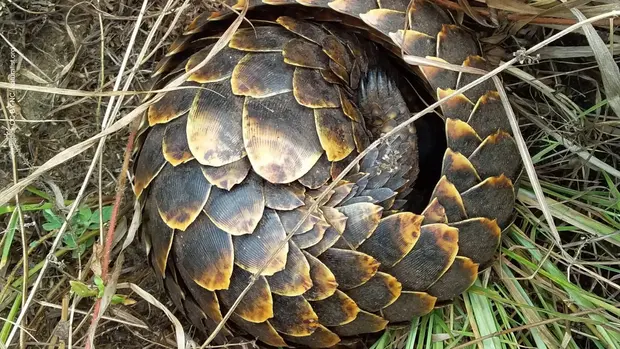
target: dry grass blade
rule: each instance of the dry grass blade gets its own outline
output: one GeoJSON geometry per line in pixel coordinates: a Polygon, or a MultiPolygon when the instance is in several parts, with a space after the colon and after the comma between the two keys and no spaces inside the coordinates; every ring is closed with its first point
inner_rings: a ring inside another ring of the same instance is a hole
{"type": "Polygon", "coordinates": [[[186,88],[186,87],[171,88],[170,85],[167,89],[144,91],[99,91],[101,92],[93,91],[84,91],[72,89],[60,88],[43,86],[20,84],[12,84],[4,82],[0,82],[0,89],[22,91],[42,92],[42,93],[81,97],[104,97],[127,96],[131,96],[139,94],[161,93],[170,91],[175,89],[186,88]]]}
{"type": "Polygon", "coordinates": [[[151,304],[162,310],[169,319],[173,324],[175,329],[177,348],[182,349],[186,348],[186,341],[184,332],[183,327],[178,319],[174,315],[167,307],[154,297],[150,294],[141,288],[137,285],[131,283],[127,285],[125,284],[119,284],[117,287],[118,289],[128,287],[135,292],[142,298],[151,304]]]}
{"type": "Polygon", "coordinates": [[[500,10],[504,10],[509,12],[522,14],[537,15],[544,11],[528,4],[519,1],[513,0],[487,0],[486,3],[488,7],[500,10]]]}
{"type": "MultiPolygon", "coordinates": [[[[613,167],[598,158],[593,154],[560,134],[551,129],[540,120],[537,116],[532,116],[531,121],[559,142],[571,152],[577,155],[589,163],[594,168],[602,170],[616,178],[620,178],[620,170],[613,167]]],[[[576,119],[578,107],[572,105],[573,103],[567,97],[546,85],[532,76],[520,69],[512,67],[506,71],[531,85],[540,91],[559,108],[571,119],[576,119]],[[574,108],[573,110],[567,104],[574,108]]],[[[529,115],[526,111],[517,104],[516,106],[523,115],[529,115]]]]}
{"type": "MultiPolygon", "coordinates": [[[[587,221],[584,215],[550,198],[545,198],[545,201],[550,210],[551,214],[561,220],[569,223],[575,227],[594,236],[599,237],[615,245],[620,247],[620,237],[618,237],[618,231],[610,227],[600,224],[593,225],[585,223],[587,221]]],[[[537,197],[530,192],[525,190],[520,190],[518,194],[518,199],[529,206],[541,209],[541,204],[537,197]]]]}
{"type": "MultiPolygon", "coordinates": [[[[119,317],[115,317],[104,315],[100,318],[110,321],[130,326],[144,329],[148,329],[150,327],[141,320],[134,317],[132,317],[132,321],[125,320],[119,317]]],[[[44,301],[36,301],[41,305],[49,308],[61,310],[63,306],[44,301]]],[[[89,312],[85,311],[76,309],[75,313],[82,315],[89,316],[93,315],[89,312]]]]}
{"type": "MultiPolygon", "coordinates": [[[[541,59],[562,59],[577,58],[590,57],[595,56],[596,50],[595,52],[591,46],[555,46],[551,47],[546,47],[538,51],[541,59]]],[[[611,48],[615,51],[620,51],[620,44],[614,44],[611,48]]],[[[605,45],[606,49],[609,50],[611,46],[605,45]]]]}
{"type": "Polygon", "coordinates": [[[134,208],[133,206],[134,211],[130,226],[129,225],[128,231],[122,246],[120,250],[125,250],[134,240],[136,234],[140,226],[141,222],[141,206],[139,200],[135,199],[134,202],[134,208]]]}
{"type": "Polygon", "coordinates": [[[522,158],[526,172],[533,187],[536,197],[541,203],[541,209],[555,240],[556,246],[562,250],[563,255],[571,260],[573,260],[572,256],[568,255],[564,249],[562,249],[561,238],[554,221],[552,215],[546,202],[544,193],[541,186],[537,175],[525,141],[519,127],[517,119],[511,106],[502,83],[498,78],[494,78],[495,86],[498,92],[512,129],[516,143],[522,158]]]}
{"type": "MultiPolygon", "coordinates": [[[[600,37],[594,28],[591,24],[586,24],[582,28],[594,54],[594,56],[598,64],[601,71],[601,77],[609,104],[612,108],[617,116],[620,116],[620,70],[607,46],[600,37]]],[[[581,11],[576,8],[571,8],[571,12],[581,21],[585,20],[586,18],[581,11]]]]}

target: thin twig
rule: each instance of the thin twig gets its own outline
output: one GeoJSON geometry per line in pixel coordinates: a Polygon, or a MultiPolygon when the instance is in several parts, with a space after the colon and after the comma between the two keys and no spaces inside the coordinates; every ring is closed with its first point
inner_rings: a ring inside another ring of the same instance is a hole
{"type": "MultiPolygon", "coordinates": [[[[105,242],[101,264],[102,266],[101,278],[103,279],[105,285],[107,285],[109,278],[109,268],[110,258],[118,214],[125,191],[127,179],[127,174],[130,160],[134,144],[138,129],[138,125],[135,125],[129,136],[125,151],[122,169],[119,175],[117,188],[116,189],[116,195],[110,220],[109,222],[108,231],[105,237],[105,242]]],[[[102,311],[101,306],[101,298],[97,298],[94,308],[90,331],[94,332],[102,311]]],[[[86,349],[90,348],[90,340],[86,345],[86,349]]]]}

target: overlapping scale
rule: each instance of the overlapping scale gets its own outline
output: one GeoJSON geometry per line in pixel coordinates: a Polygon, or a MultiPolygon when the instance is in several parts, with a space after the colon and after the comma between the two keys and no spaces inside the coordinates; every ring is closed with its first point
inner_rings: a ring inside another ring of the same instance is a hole
{"type": "Polygon", "coordinates": [[[358,123],[363,121],[363,117],[361,113],[357,107],[353,104],[342,88],[338,88],[339,92],[342,109],[344,113],[347,117],[353,121],[358,123]]]}
{"type": "Polygon", "coordinates": [[[341,234],[344,232],[348,218],[347,216],[337,209],[325,205],[321,209],[324,217],[331,227],[341,234]]]}
{"type": "Polygon", "coordinates": [[[327,298],[317,301],[311,302],[311,304],[318,317],[320,323],[325,326],[337,326],[349,323],[355,319],[360,310],[355,301],[342,291],[337,290],[334,294],[327,298]]]}
{"type": "Polygon", "coordinates": [[[318,259],[306,251],[302,251],[304,254],[310,267],[310,275],[312,282],[312,286],[308,291],[303,294],[305,298],[310,301],[318,301],[329,297],[335,293],[338,285],[334,276],[330,269],[318,259]]]}
{"type": "Polygon", "coordinates": [[[512,133],[509,121],[507,117],[497,117],[504,114],[504,109],[498,94],[496,91],[491,91],[479,98],[473,110],[468,122],[480,137],[487,137],[500,130],[512,133]]]}
{"type": "Polygon", "coordinates": [[[215,226],[206,215],[201,214],[185,232],[176,231],[173,244],[175,263],[179,269],[183,269],[192,280],[205,289],[213,291],[227,289],[230,285],[230,280],[233,273],[233,264],[234,256],[232,240],[230,235],[215,226]]]}
{"type": "Polygon", "coordinates": [[[433,36],[442,30],[442,25],[445,23],[451,23],[449,16],[430,1],[420,0],[415,0],[411,5],[410,10],[408,13],[410,29],[433,36]]]}
{"type": "Polygon", "coordinates": [[[503,174],[515,182],[522,170],[519,151],[513,138],[506,132],[500,130],[495,133],[487,137],[469,158],[473,166],[477,168],[480,175],[484,178],[495,176],[503,174]]]}
{"type": "Polygon", "coordinates": [[[187,116],[185,115],[174,120],[167,124],[162,141],[162,150],[164,158],[171,164],[175,166],[193,159],[194,157],[189,147],[186,130],[187,116]]]}
{"type": "MultiPolygon", "coordinates": [[[[259,276],[247,293],[242,299],[236,308],[234,313],[244,320],[255,323],[261,323],[270,319],[274,316],[274,307],[272,293],[266,280],[263,276],[259,276]]],[[[220,301],[225,307],[230,308],[250,282],[252,274],[236,266],[230,280],[230,285],[225,289],[218,291],[218,296],[220,301]]]]}
{"type": "Polygon", "coordinates": [[[405,29],[405,23],[406,17],[404,12],[388,9],[373,9],[366,13],[360,15],[361,19],[370,26],[387,36],[391,33],[395,33],[399,30],[405,29]]]}
{"type": "Polygon", "coordinates": [[[198,93],[196,101],[189,112],[186,130],[190,149],[197,161],[204,165],[219,167],[240,160],[245,154],[242,132],[243,98],[233,95],[229,80],[206,84],[198,93]]]}
{"type": "Polygon", "coordinates": [[[295,70],[293,78],[293,91],[296,101],[302,105],[311,108],[333,108],[340,107],[340,99],[339,94],[335,86],[325,81],[318,70],[298,67],[295,70]]]}
{"type": "Polygon", "coordinates": [[[286,238],[286,233],[278,216],[272,209],[265,209],[263,215],[256,228],[251,234],[238,236],[234,237],[235,264],[252,273],[256,273],[266,265],[260,275],[272,275],[279,271],[283,270],[286,264],[287,256],[289,247],[287,242],[283,248],[278,251],[278,248],[286,238]],[[275,256],[269,263],[269,261],[275,252],[275,256]]]}
{"type": "Polygon", "coordinates": [[[421,227],[420,236],[413,249],[399,262],[391,268],[387,268],[386,272],[396,277],[406,290],[419,291],[424,291],[436,281],[449,268],[457,254],[458,248],[458,229],[450,227],[444,224],[430,224],[421,227]]]}
{"type": "Polygon", "coordinates": [[[424,216],[416,215],[409,212],[400,212],[381,219],[374,233],[363,243],[359,246],[358,250],[372,256],[378,260],[383,268],[391,267],[401,260],[407,253],[409,253],[418,240],[420,232],[420,227],[424,216]]]}
{"type": "Polygon", "coordinates": [[[513,215],[513,204],[515,200],[515,194],[512,182],[504,174],[497,177],[489,177],[479,184],[471,188],[462,194],[463,202],[470,217],[484,217],[497,220],[497,224],[503,229],[507,227],[513,215]]]}
{"type": "Polygon", "coordinates": [[[409,4],[409,1],[405,0],[378,0],[377,2],[381,8],[396,10],[401,11],[406,11],[409,4]]]}
{"type": "MultiPolygon", "coordinates": [[[[348,197],[351,193],[355,185],[354,183],[349,183],[345,181],[341,181],[337,186],[335,186],[332,194],[324,205],[324,206],[329,207],[335,207],[340,205],[343,203],[344,199],[348,197]]],[[[339,209],[339,214],[335,212],[331,212],[333,216],[339,216],[345,214],[339,209]]]]}
{"type": "Polygon", "coordinates": [[[257,175],[252,173],[240,184],[236,186],[229,191],[217,188],[213,188],[209,197],[204,207],[204,211],[209,218],[221,229],[232,235],[238,235],[251,234],[256,228],[263,215],[265,207],[265,202],[263,190],[263,180],[257,175]]]}
{"type": "Polygon", "coordinates": [[[334,36],[326,36],[321,43],[323,51],[333,60],[340,65],[344,67],[347,71],[351,71],[352,67],[352,60],[348,52],[346,47],[334,36]]]}
{"type": "Polygon", "coordinates": [[[340,336],[347,337],[361,334],[378,332],[384,329],[387,325],[388,321],[381,317],[365,311],[360,311],[354,320],[344,325],[332,327],[330,329],[340,336]]]}
{"type": "Polygon", "coordinates": [[[350,76],[349,73],[344,66],[341,65],[330,59],[329,64],[329,69],[345,84],[349,84],[350,80],[350,76]]]}
{"type": "Polygon", "coordinates": [[[139,157],[136,164],[135,170],[134,191],[136,196],[140,197],[143,191],[151,182],[163,168],[166,162],[162,152],[162,143],[166,127],[165,125],[157,125],[152,127],[145,140],[142,146],[139,157]]]}
{"type": "Polygon", "coordinates": [[[285,93],[263,99],[247,98],[244,108],[243,117],[243,136],[246,152],[255,172],[272,183],[289,183],[300,178],[310,170],[319,159],[323,151],[320,144],[314,125],[314,116],[311,110],[300,105],[295,101],[292,93],[285,93]],[[280,154],[275,158],[273,154],[280,154]]]}
{"type": "Polygon", "coordinates": [[[269,321],[278,332],[298,337],[310,335],[320,326],[318,317],[310,303],[301,296],[282,296],[273,294],[274,308],[274,317],[269,321]]]}
{"type": "Polygon", "coordinates": [[[221,311],[219,301],[215,291],[208,290],[196,283],[188,272],[183,268],[176,268],[183,280],[185,285],[190,293],[208,318],[214,321],[221,321],[223,317],[221,311]]]}
{"type": "Polygon", "coordinates": [[[482,141],[473,128],[465,122],[457,119],[446,119],[446,130],[447,146],[454,151],[459,152],[467,157],[471,155],[480,144],[482,141]]]}
{"type": "MultiPolygon", "coordinates": [[[[435,92],[438,88],[450,88],[456,85],[458,77],[458,73],[454,71],[428,65],[424,65],[419,67],[424,76],[431,86],[435,92]]],[[[431,56],[425,58],[436,61],[440,63],[449,63],[441,58],[431,56]]]]}
{"type": "Polygon", "coordinates": [[[314,256],[318,256],[325,252],[328,249],[335,245],[341,237],[341,233],[334,228],[330,226],[325,232],[323,238],[319,242],[312,246],[307,249],[308,252],[314,256]]]}
{"type": "Polygon", "coordinates": [[[436,297],[438,301],[444,301],[452,299],[465,291],[473,284],[477,276],[478,270],[478,264],[474,263],[470,258],[458,256],[447,271],[427,291],[430,294],[436,297]]]}
{"type": "Polygon", "coordinates": [[[328,161],[339,161],[343,159],[351,153],[355,149],[355,145],[352,134],[352,127],[351,123],[345,116],[341,108],[325,108],[323,109],[317,109],[314,111],[316,127],[320,142],[327,155],[328,161]]]}
{"type": "MultiPolygon", "coordinates": [[[[495,93],[495,85],[493,80],[489,79],[473,87],[469,90],[465,92],[466,96],[473,100],[477,100],[486,93],[489,92],[495,93]]],[[[488,62],[483,58],[477,55],[466,57],[468,58],[461,64],[465,67],[471,67],[483,70],[484,71],[489,71],[493,69],[488,62]]],[[[473,74],[461,73],[459,80],[459,87],[465,86],[480,77],[480,75],[473,74]]],[[[507,122],[507,118],[501,117],[493,117],[495,122],[505,119],[507,122]]],[[[503,109],[502,111],[499,113],[503,113],[503,109]]]]}
{"type": "Polygon", "coordinates": [[[275,26],[261,26],[253,28],[246,28],[237,30],[230,40],[229,47],[239,50],[254,52],[279,52],[283,50],[285,44],[295,37],[294,34],[283,28],[275,26]]]}
{"type": "Polygon", "coordinates": [[[436,39],[433,37],[427,34],[413,30],[402,30],[402,28],[394,33],[390,33],[390,36],[394,42],[398,44],[406,54],[422,57],[433,56],[436,54],[436,39]]]}
{"type": "Polygon", "coordinates": [[[451,225],[459,230],[459,246],[458,255],[470,258],[476,263],[483,264],[491,260],[496,251],[500,241],[501,231],[495,220],[491,220],[483,217],[478,217],[455,223],[451,225]]]}
{"type": "Polygon", "coordinates": [[[205,315],[202,311],[200,307],[190,298],[185,298],[183,302],[183,308],[182,308],[187,315],[191,322],[201,331],[206,332],[207,330],[204,325],[203,320],[207,320],[205,315]]]}
{"type": "Polygon", "coordinates": [[[148,110],[148,121],[150,126],[167,122],[176,118],[188,112],[199,90],[200,85],[194,82],[185,82],[177,89],[166,93],[161,99],[150,106],[148,110]]]}
{"type": "MultiPolygon", "coordinates": [[[[329,66],[329,58],[322,50],[320,46],[305,39],[292,39],[284,45],[283,52],[284,62],[294,66],[308,68],[326,70],[329,66]]],[[[318,72],[319,78],[322,78],[318,72]]],[[[295,80],[293,82],[295,85],[295,80]]]]}
{"type": "MultiPolygon", "coordinates": [[[[188,81],[191,81],[202,84],[212,82],[221,81],[230,78],[236,65],[246,54],[245,52],[226,47],[214,55],[206,64],[194,72],[188,77],[188,81]]],[[[208,56],[213,46],[209,46],[204,49],[191,56],[186,66],[186,71],[190,72],[208,56]]]]}
{"type": "Polygon", "coordinates": [[[309,290],[313,285],[311,274],[311,267],[305,256],[297,245],[289,242],[289,248],[285,268],[281,271],[277,272],[271,276],[267,276],[266,278],[270,286],[271,292],[284,296],[297,296],[302,294],[309,290]]]}
{"type": "Polygon", "coordinates": [[[432,199],[436,198],[443,208],[444,208],[448,222],[459,222],[467,217],[463,201],[459,192],[455,186],[446,178],[448,177],[444,175],[436,185],[431,197],[432,199]]]}
{"type": "Polygon", "coordinates": [[[236,185],[242,182],[248,174],[251,166],[247,158],[245,157],[241,159],[228,164],[217,167],[207,166],[203,166],[202,169],[203,174],[211,184],[221,189],[229,191],[236,185]]]}
{"type": "Polygon", "coordinates": [[[398,194],[386,186],[389,184],[386,182],[385,187],[365,190],[360,193],[361,196],[368,196],[372,198],[372,202],[380,204],[393,198],[398,194]]]}
{"type": "Polygon", "coordinates": [[[304,205],[304,199],[305,189],[300,185],[296,183],[292,183],[288,185],[283,185],[273,184],[269,182],[264,182],[264,186],[265,206],[277,210],[291,210],[304,205]]]}
{"type": "Polygon", "coordinates": [[[334,333],[323,326],[319,325],[311,335],[301,337],[291,336],[284,335],[285,340],[288,342],[301,345],[306,346],[310,348],[326,348],[331,347],[335,345],[340,342],[340,337],[334,333]]]}
{"type": "MultiPolygon", "coordinates": [[[[456,119],[467,122],[470,117],[472,110],[473,112],[474,105],[466,96],[462,94],[458,94],[448,99],[445,103],[441,105],[442,112],[444,117],[448,119],[456,119]]],[[[450,95],[455,92],[455,90],[449,89],[437,89],[437,98],[441,99],[450,95]]]]}
{"type": "Polygon", "coordinates": [[[282,16],[277,19],[277,22],[285,28],[294,33],[319,45],[323,42],[324,39],[328,34],[318,26],[309,22],[286,16],[282,16]]]}
{"type": "Polygon", "coordinates": [[[366,13],[371,10],[377,8],[377,3],[373,0],[334,0],[328,4],[331,8],[339,12],[357,17],[361,14],[366,13]]]}
{"type": "Polygon", "coordinates": [[[326,231],[330,226],[329,224],[323,221],[319,221],[311,230],[302,234],[296,234],[292,236],[291,240],[301,248],[306,249],[315,245],[321,241],[326,231]]]}
{"type": "Polygon", "coordinates": [[[365,240],[371,236],[379,224],[383,208],[379,206],[369,203],[358,203],[345,206],[338,207],[338,210],[347,217],[347,222],[342,237],[348,245],[349,244],[355,248],[362,244],[365,240]]]}
{"type": "Polygon", "coordinates": [[[479,166],[474,166],[466,157],[459,153],[455,152],[450,149],[447,149],[444,155],[442,169],[442,173],[445,174],[447,181],[453,184],[458,191],[462,192],[470,188],[480,182],[481,180],[476,169],[479,166]]]}
{"type": "Polygon", "coordinates": [[[316,223],[318,223],[322,218],[316,213],[311,213],[308,217],[304,219],[304,217],[308,214],[311,204],[308,200],[308,204],[292,210],[286,211],[278,211],[278,215],[286,233],[292,232],[295,227],[301,222],[303,223],[299,227],[295,232],[295,234],[302,234],[312,229],[316,223]]]}
{"type": "Polygon", "coordinates": [[[434,308],[437,298],[428,294],[429,293],[422,292],[402,291],[396,301],[387,307],[381,310],[381,313],[384,318],[392,323],[396,323],[410,321],[414,318],[428,314],[434,308]]]}
{"type": "Polygon", "coordinates": [[[339,77],[330,70],[320,70],[320,73],[322,77],[325,81],[330,83],[333,84],[342,84],[343,82],[339,77]]]}
{"type": "Polygon", "coordinates": [[[183,305],[183,301],[185,297],[185,294],[179,285],[176,281],[173,274],[169,270],[164,279],[164,286],[170,297],[174,305],[179,311],[183,311],[184,307],[183,305]]]}
{"type": "Polygon", "coordinates": [[[359,286],[369,280],[377,271],[379,266],[379,262],[371,256],[360,252],[349,250],[333,248],[329,248],[318,257],[320,261],[324,263],[331,271],[335,276],[340,289],[345,290],[359,286]]]}
{"type": "Polygon", "coordinates": [[[160,215],[167,225],[172,228],[184,231],[198,216],[206,203],[211,191],[211,185],[203,175],[199,164],[195,160],[175,167],[170,165],[166,165],[159,174],[153,184],[152,191],[153,199],[157,204],[158,210],[160,215]]]}
{"type": "Polygon", "coordinates": [[[263,342],[268,345],[276,347],[285,347],[287,344],[282,337],[277,332],[269,322],[269,321],[258,323],[253,323],[245,320],[238,315],[232,314],[231,319],[235,324],[255,338],[263,342]]]}
{"type": "Polygon", "coordinates": [[[478,46],[471,35],[462,28],[456,25],[444,24],[437,37],[437,56],[450,63],[459,65],[466,60],[469,56],[478,55],[479,53],[478,46]]]}
{"type": "Polygon", "coordinates": [[[305,174],[299,178],[299,183],[310,189],[316,189],[327,183],[330,178],[331,161],[327,160],[326,154],[323,154],[310,170],[305,174]]]}
{"type": "Polygon", "coordinates": [[[277,51],[272,53],[250,53],[243,57],[235,67],[232,73],[231,82],[232,90],[235,95],[247,96],[257,98],[262,98],[272,96],[286,92],[292,91],[292,74],[294,67],[287,64],[282,60],[282,54],[277,51]]]}
{"type": "Polygon", "coordinates": [[[159,273],[160,277],[164,277],[169,254],[172,245],[173,237],[173,229],[167,226],[160,216],[154,199],[146,202],[144,210],[148,218],[145,221],[143,228],[150,241],[150,252],[156,271],[159,273]]]}
{"type": "Polygon", "coordinates": [[[353,299],[361,309],[371,312],[376,312],[385,307],[393,303],[401,295],[402,285],[395,277],[385,273],[377,272],[372,278],[362,285],[347,291],[347,295],[353,299]]]}

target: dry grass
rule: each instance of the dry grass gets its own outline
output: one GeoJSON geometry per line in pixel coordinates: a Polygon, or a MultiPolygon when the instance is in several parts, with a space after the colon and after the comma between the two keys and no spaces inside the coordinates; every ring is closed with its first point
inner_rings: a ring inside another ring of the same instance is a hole
{"type": "MultiPolygon", "coordinates": [[[[115,268],[99,299],[78,285],[94,285],[93,273],[101,275],[101,239],[122,171],[123,154],[133,121],[141,115],[135,109],[144,96],[133,91],[149,91],[153,61],[183,26],[207,1],[38,1],[0,0],[0,81],[7,82],[12,68],[16,71],[15,104],[7,92],[0,95],[4,138],[0,138],[0,204],[2,258],[0,262],[0,344],[12,337],[14,344],[48,347],[83,347],[92,339],[100,347],[184,347],[193,330],[181,326],[151,272],[143,268],[145,256],[138,243],[132,244],[136,220],[129,190],[124,194],[111,252],[115,268]],[[96,298],[104,316],[90,324],[96,298]],[[53,215],[61,221],[56,228],[53,215]],[[28,320],[15,327],[16,320],[28,320]]],[[[620,75],[617,62],[620,50],[614,16],[584,25],[584,19],[620,10],[614,2],[596,1],[571,9],[550,1],[458,1],[436,0],[442,6],[465,11],[468,23],[486,28],[485,50],[493,59],[510,63],[502,74],[508,100],[517,115],[531,171],[518,192],[518,218],[506,234],[498,260],[460,300],[419,319],[408,329],[389,330],[374,344],[374,348],[620,348],[620,200],[618,163],[620,151],[620,75]],[[553,36],[577,22],[570,34],[553,41],[553,36]],[[522,50],[536,45],[545,46],[531,55],[522,50]]],[[[11,83],[3,83],[0,90],[9,91],[11,83]]]]}

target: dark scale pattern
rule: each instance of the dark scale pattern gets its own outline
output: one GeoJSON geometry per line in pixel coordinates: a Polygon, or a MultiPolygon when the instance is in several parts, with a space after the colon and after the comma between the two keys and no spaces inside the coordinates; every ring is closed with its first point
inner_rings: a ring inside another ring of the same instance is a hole
{"type": "MultiPolygon", "coordinates": [[[[191,75],[180,90],[169,93],[149,108],[147,133],[135,165],[135,193],[145,204],[142,233],[150,247],[149,260],[177,308],[201,331],[212,331],[256,273],[260,274],[218,338],[221,343],[239,334],[272,346],[329,347],[384,330],[388,323],[404,323],[463,293],[475,280],[480,267],[489,264],[512,215],[515,197],[513,184],[521,175],[520,159],[497,93],[489,83],[458,96],[442,106],[443,119],[435,129],[422,122],[402,130],[370,153],[327,193],[326,189],[359,152],[419,110],[412,87],[402,83],[416,72],[426,81],[427,93],[440,99],[475,77],[430,66],[414,69],[392,66],[383,57],[402,52],[448,63],[490,69],[471,33],[453,24],[449,15],[430,2],[401,0],[250,0],[248,18],[256,19],[252,27],[244,22],[227,46],[202,68],[191,75]],[[405,211],[408,200],[422,203],[416,213],[405,211]],[[444,134],[448,150],[432,143],[444,134]],[[430,182],[426,163],[438,164],[430,182]],[[416,182],[423,182],[426,189],[423,200],[416,182]],[[309,218],[293,229],[307,213],[309,218]]],[[[235,14],[225,7],[218,13],[203,13],[194,20],[156,67],[160,86],[201,63],[235,14]]],[[[230,8],[240,10],[246,1],[228,0],[230,8]]]]}

